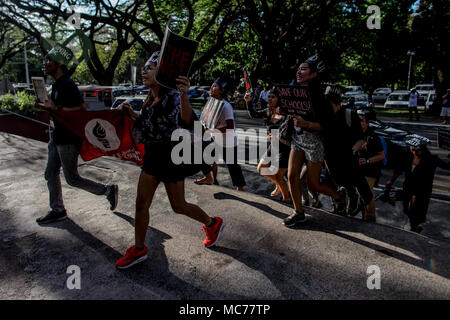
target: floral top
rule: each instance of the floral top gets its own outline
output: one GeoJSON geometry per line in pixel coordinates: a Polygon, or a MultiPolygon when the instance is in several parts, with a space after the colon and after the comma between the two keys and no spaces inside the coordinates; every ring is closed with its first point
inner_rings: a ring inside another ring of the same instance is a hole
{"type": "Polygon", "coordinates": [[[181,128],[181,110],[180,97],[177,90],[170,90],[153,108],[152,105],[154,98],[150,96],[145,101],[141,111],[141,114],[136,121],[133,131],[133,136],[138,143],[147,144],[171,141],[172,132],[177,129],[181,128]]]}

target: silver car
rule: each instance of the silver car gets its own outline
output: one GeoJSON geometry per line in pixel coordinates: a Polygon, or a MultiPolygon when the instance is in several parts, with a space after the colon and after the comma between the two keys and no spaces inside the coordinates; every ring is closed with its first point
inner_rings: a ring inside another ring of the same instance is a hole
{"type": "Polygon", "coordinates": [[[373,103],[380,102],[384,103],[387,99],[390,93],[391,95],[392,91],[390,88],[378,88],[374,90],[372,94],[372,99],[373,103]]]}
{"type": "Polygon", "coordinates": [[[122,103],[126,102],[130,104],[133,110],[139,113],[140,113],[143,104],[147,97],[146,95],[138,95],[134,96],[123,96],[116,98],[111,107],[111,110],[120,108],[122,104],[122,103]]]}

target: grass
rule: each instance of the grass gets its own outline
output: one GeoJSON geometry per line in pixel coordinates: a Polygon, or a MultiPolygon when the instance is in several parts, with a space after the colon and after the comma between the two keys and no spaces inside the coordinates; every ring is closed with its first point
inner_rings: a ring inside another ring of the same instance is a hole
{"type": "MultiPolygon", "coordinates": [[[[375,108],[375,110],[377,117],[388,118],[394,118],[398,119],[409,120],[409,111],[407,110],[389,109],[383,109],[375,108]]],[[[419,115],[421,123],[422,122],[441,122],[442,120],[440,116],[438,115],[434,115],[426,114],[423,110],[419,110],[419,115]]],[[[415,118],[415,115],[412,116],[415,118]]]]}

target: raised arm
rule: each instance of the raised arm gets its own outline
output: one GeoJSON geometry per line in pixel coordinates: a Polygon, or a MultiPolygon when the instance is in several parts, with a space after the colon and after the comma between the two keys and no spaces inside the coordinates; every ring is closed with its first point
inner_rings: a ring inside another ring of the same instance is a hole
{"type": "Polygon", "coordinates": [[[180,76],[176,79],[177,83],[177,87],[180,93],[181,115],[182,120],[187,124],[190,124],[192,120],[192,108],[189,101],[188,96],[188,92],[190,85],[189,79],[188,78],[183,76],[180,76]]]}

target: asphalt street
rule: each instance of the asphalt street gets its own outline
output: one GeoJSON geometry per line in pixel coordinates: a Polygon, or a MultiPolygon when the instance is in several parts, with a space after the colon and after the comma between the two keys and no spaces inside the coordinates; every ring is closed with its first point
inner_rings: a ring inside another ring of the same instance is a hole
{"type": "MultiPolygon", "coordinates": [[[[377,204],[378,223],[367,223],[358,218],[348,218],[335,215],[323,210],[307,209],[307,224],[292,228],[283,227],[281,221],[291,213],[292,208],[269,197],[274,186],[257,174],[254,165],[242,165],[248,182],[246,192],[233,191],[225,166],[219,166],[219,186],[196,186],[190,178],[186,179],[186,199],[201,206],[208,214],[222,216],[227,223],[222,237],[214,248],[206,249],[201,245],[204,237],[199,223],[173,212],[162,185],[158,188],[150,212],[151,217],[146,243],[149,249],[149,259],[132,269],[125,271],[116,270],[114,263],[134,241],[134,208],[139,167],[107,156],[79,164],[80,174],[103,183],[118,183],[120,190],[119,206],[111,213],[106,199],[68,186],[62,178],[64,202],[68,211],[68,220],[44,226],[37,225],[35,219],[46,213],[48,209],[48,192],[43,174],[47,157],[47,144],[0,132],[0,299],[70,299],[221,300],[272,299],[276,300],[331,299],[450,299],[450,255],[448,202],[431,202],[428,222],[422,235],[409,232],[402,215],[387,204],[377,204]],[[72,268],[80,270],[80,288],[74,288],[69,282],[72,268]]],[[[239,111],[236,115],[238,127],[245,129],[259,125],[239,111]]],[[[331,204],[324,198],[324,209],[331,204]]]]}

